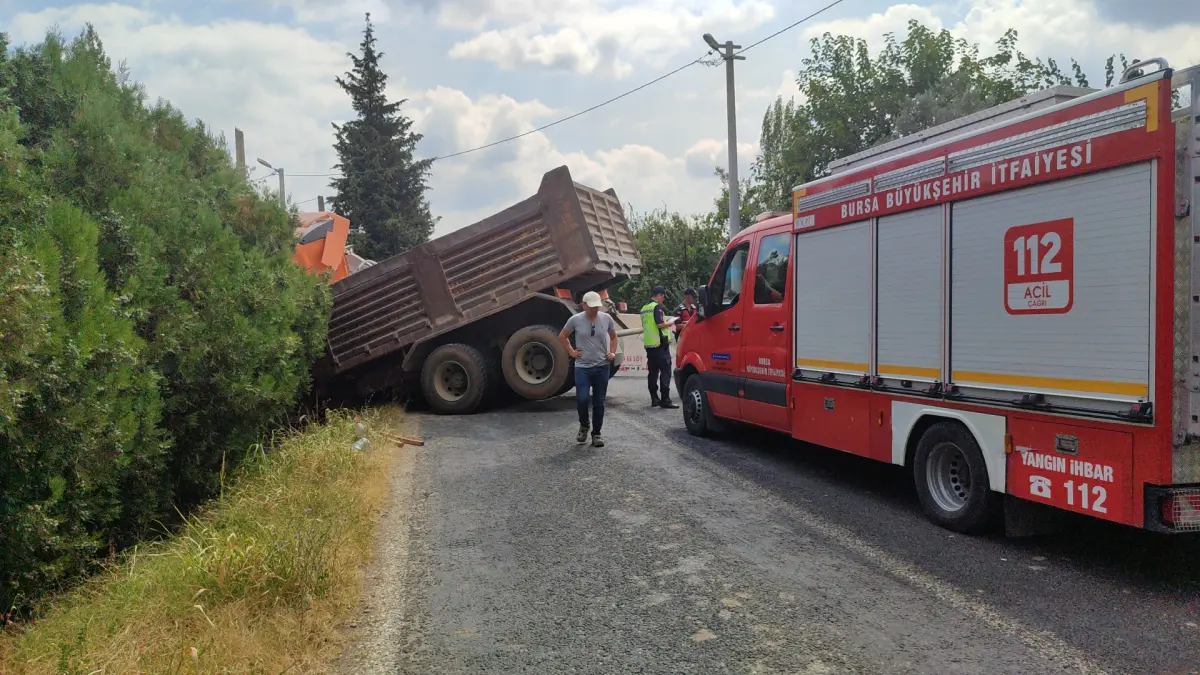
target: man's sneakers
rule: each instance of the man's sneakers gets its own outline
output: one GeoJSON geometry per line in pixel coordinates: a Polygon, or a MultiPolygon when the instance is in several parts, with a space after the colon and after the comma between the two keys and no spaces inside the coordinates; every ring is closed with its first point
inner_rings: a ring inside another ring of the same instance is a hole
{"type": "MultiPolygon", "coordinates": [[[[589,427],[581,425],[576,438],[578,443],[586,443],[588,438],[589,427]]],[[[604,447],[605,443],[604,442],[599,434],[591,434],[591,446],[597,448],[604,447]]]]}

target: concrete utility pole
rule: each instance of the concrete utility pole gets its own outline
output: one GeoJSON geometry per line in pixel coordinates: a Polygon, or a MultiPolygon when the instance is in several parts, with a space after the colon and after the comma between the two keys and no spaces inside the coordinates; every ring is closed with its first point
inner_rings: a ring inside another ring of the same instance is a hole
{"type": "Polygon", "coordinates": [[[244,134],[240,129],[235,128],[235,156],[237,169],[245,176],[246,168],[244,134]]]}
{"type": "Polygon", "coordinates": [[[318,206],[318,212],[325,212],[325,203],[324,196],[317,196],[318,206]]]}
{"type": "Polygon", "coordinates": [[[708,45],[722,55],[726,68],[727,90],[728,156],[728,178],[729,238],[732,239],[740,230],[740,188],[738,176],[734,65],[735,60],[745,60],[745,57],[735,55],[734,51],[742,48],[730,41],[719,44],[711,34],[705,33],[703,38],[708,45]]]}
{"type": "Polygon", "coordinates": [[[285,186],[285,174],[283,166],[276,168],[266,161],[260,158],[257,158],[258,163],[275,172],[279,178],[279,198],[281,206],[286,210],[287,208],[285,186]]]}

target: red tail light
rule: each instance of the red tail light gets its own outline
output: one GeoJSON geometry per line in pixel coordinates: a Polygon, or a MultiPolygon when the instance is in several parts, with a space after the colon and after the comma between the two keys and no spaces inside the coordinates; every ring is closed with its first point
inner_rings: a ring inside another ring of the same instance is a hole
{"type": "Polygon", "coordinates": [[[1172,493],[1163,498],[1161,505],[1161,517],[1164,523],[1180,530],[1200,530],[1200,492],[1172,493]]]}

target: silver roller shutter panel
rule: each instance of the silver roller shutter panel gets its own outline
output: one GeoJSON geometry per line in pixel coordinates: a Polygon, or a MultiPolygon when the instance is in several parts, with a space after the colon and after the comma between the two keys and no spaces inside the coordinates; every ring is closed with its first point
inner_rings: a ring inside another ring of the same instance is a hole
{"type": "Polygon", "coordinates": [[[871,344],[871,233],[869,220],[798,234],[794,251],[796,312],[795,341],[796,366],[804,371],[832,372],[860,376],[868,372],[871,344]]]}
{"type": "Polygon", "coordinates": [[[877,351],[877,371],[884,378],[924,381],[941,380],[943,328],[943,244],[944,208],[939,205],[923,209],[880,218],[878,222],[877,351]]]}
{"type": "Polygon", "coordinates": [[[951,362],[954,382],[959,385],[1114,401],[1132,401],[1148,395],[1150,369],[1152,304],[1152,179],[1150,163],[1143,163],[1061,181],[1019,189],[953,204],[952,214],[951,362]],[[1074,218],[1074,267],[1073,304],[1068,314],[1009,315],[1004,306],[1004,239],[1007,228],[1065,218],[1074,218]]]}

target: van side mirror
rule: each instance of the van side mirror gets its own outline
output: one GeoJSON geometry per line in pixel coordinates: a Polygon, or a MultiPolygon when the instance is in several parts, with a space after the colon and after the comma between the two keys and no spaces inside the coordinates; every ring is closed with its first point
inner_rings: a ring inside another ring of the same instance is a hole
{"type": "Polygon", "coordinates": [[[698,294],[697,315],[698,319],[703,319],[710,315],[710,304],[709,291],[706,285],[702,285],[698,290],[698,294]]]}

